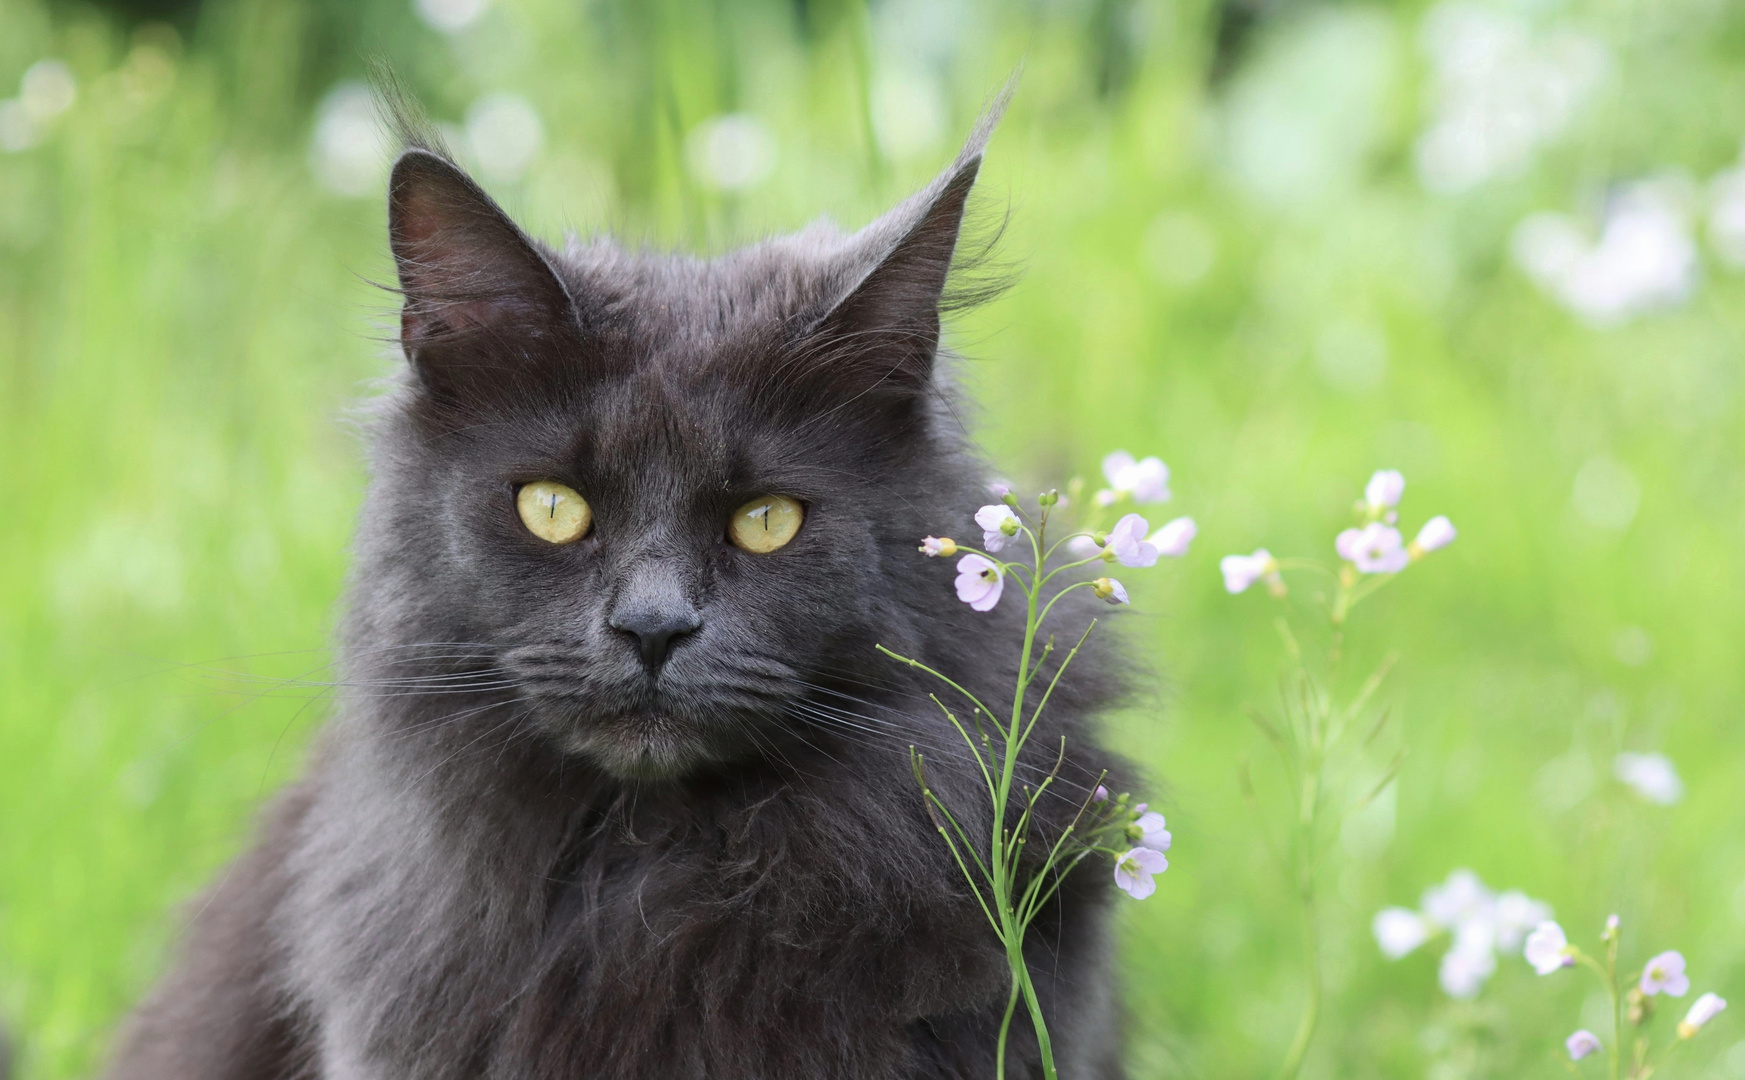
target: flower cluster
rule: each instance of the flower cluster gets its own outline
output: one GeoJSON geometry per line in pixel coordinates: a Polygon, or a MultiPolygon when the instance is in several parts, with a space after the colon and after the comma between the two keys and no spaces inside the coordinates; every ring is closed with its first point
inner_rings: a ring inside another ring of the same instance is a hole
{"type": "MultiPolygon", "coordinates": [[[[981,549],[965,546],[948,537],[925,536],[918,549],[929,557],[949,557],[965,551],[957,564],[956,595],[976,611],[990,611],[1000,602],[1012,564],[994,557],[1025,534],[1037,545],[1041,538],[1020,510],[1020,503],[1009,482],[993,481],[988,490],[1000,501],[980,507],[974,515],[974,523],[981,531],[981,549]]],[[[1198,529],[1192,518],[1175,518],[1153,532],[1147,519],[1139,513],[1125,513],[1106,531],[1087,529],[1072,534],[1051,548],[1032,551],[1044,561],[1063,545],[1076,567],[1100,561],[1132,568],[1150,568],[1162,557],[1185,557],[1198,529]]],[[[1138,460],[1125,451],[1114,451],[1103,460],[1103,471],[1109,486],[1096,492],[1094,503],[1101,510],[1128,500],[1139,504],[1169,501],[1168,468],[1157,456],[1138,460]]],[[[1086,583],[1098,598],[1116,606],[1130,603],[1126,587],[1117,579],[1105,576],[1086,583]]],[[[1038,508],[1044,512],[1067,503],[1056,491],[1038,496],[1038,508]]]]}
{"type": "MultiPolygon", "coordinates": [[[[1431,552],[1447,546],[1456,538],[1458,532],[1446,516],[1437,515],[1424,524],[1411,542],[1406,542],[1397,526],[1397,507],[1403,495],[1406,480],[1396,469],[1375,471],[1365,488],[1363,499],[1357,503],[1359,525],[1340,531],[1333,546],[1341,561],[1340,582],[1347,591],[1357,585],[1360,575],[1392,575],[1431,552]]],[[[1264,582],[1273,595],[1283,597],[1287,591],[1280,572],[1286,566],[1263,547],[1247,555],[1235,554],[1224,557],[1220,563],[1226,589],[1232,594],[1244,592],[1257,582],[1264,582]]]]}
{"type": "Polygon", "coordinates": [[[1162,814],[1150,810],[1144,802],[1132,807],[1131,819],[1122,832],[1122,837],[1133,846],[1116,856],[1114,877],[1118,887],[1136,899],[1145,899],[1156,890],[1152,875],[1164,872],[1169,864],[1165,853],[1171,849],[1173,839],[1162,814]]]}
{"type": "Polygon", "coordinates": [[[1461,1000],[1474,998],[1497,968],[1497,953],[1519,949],[1531,930],[1551,917],[1551,907],[1516,890],[1495,894],[1470,869],[1456,869],[1445,882],[1424,892],[1419,911],[1393,906],[1377,913],[1371,927],[1382,953],[1390,959],[1400,959],[1438,935],[1447,934],[1452,941],[1439,966],[1439,983],[1449,996],[1461,1000]]]}
{"type": "MultiPolygon", "coordinates": [[[[1588,955],[1570,942],[1560,924],[1549,920],[1542,921],[1525,940],[1523,955],[1541,976],[1581,964],[1593,970],[1604,981],[1614,1003],[1614,1058],[1624,1040],[1623,1020],[1644,1029],[1655,1013],[1655,999],[1663,996],[1676,998],[1685,996],[1691,988],[1684,955],[1676,950],[1663,951],[1649,959],[1639,973],[1619,979],[1617,962],[1622,921],[1615,914],[1609,917],[1600,936],[1605,948],[1603,960],[1588,955]]],[[[1690,1039],[1727,1007],[1726,1000],[1711,992],[1699,996],[1676,1027],[1676,1036],[1679,1041],[1690,1039]]],[[[1565,1039],[1565,1049],[1573,1062],[1605,1049],[1595,1033],[1582,1028],[1565,1039]]],[[[1645,1032],[1635,1040],[1636,1048],[1629,1074],[1635,1080],[1647,1080],[1654,1070],[1647,1057],[1648,1043],[1645,1032]]]]}

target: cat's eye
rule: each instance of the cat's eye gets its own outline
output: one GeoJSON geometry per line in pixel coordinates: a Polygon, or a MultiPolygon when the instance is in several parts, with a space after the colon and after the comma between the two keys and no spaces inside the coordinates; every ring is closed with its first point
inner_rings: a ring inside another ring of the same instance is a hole
{"type": "Polygon", "coordinates": [[[752,553],[768,553],[783,547],[793,539],[803,522],[804,510],[799,502],[786,496],[768,495],[748,502],[735,511],[728,523],[727,536],[735,546],[752,553]]]}
{"type": "Polygon", "coordinates": [[[552,544],[567,544],[579,539],[590,530],[592,515],[590,506],[574,489],[553,481],[536,481],[522,486],[517,493],[517,508],[522,522],[532,534],[552,544]]]}

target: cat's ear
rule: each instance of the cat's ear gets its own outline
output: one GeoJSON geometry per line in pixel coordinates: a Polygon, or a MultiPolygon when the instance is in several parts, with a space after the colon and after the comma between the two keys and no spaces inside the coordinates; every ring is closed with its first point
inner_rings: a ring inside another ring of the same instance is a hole
{"type": "Polygon", "coordinates": [[[1012,90],[1010,83],[982,117],[955,161],[928,186],[858,233],[850,242],[851,268],[845,289],[805,336],[820,348],[829,376],[855,395],[919,395],[931,387],[934,362],[941,334],[941,309],[960,236],[968,197],[977,177],[988,140],[1012,90]]]}
{"type": "Polygon", "coordinates": [[[423,386],[438,396],[462,400],[516,375],[533,347],[552,338],[574,338],[578,318],[570,295],[540,249],[466,173],[443,156],[421,147],[404,151],[393,167],[389,189],[389,232],[402,294],[401,343],[423,386]]]}

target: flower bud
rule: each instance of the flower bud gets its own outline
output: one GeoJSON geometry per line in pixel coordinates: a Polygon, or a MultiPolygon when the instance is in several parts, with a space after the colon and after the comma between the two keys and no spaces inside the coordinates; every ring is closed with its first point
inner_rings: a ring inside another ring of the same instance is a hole
{"type": "Polygon", "coordinates": [[[1108,577],[1100,577],[1092,582],[1093,593],[1099,598],[1115,605],[1125,604],[1129,603],[1127,592],[1119,581],[1108,577]]]}
{"type": "Polygon", "coordinates": [[[1405,482],[1401,473],[1396,470],[1379,470],[1372,475],[1365,488],[1365,501],[1371,514],[1379,516],[1381,512],[1398,504],[1403,494],[1405,482]]]}
{"type": "Polygon", "coordinates": [[[1439,515],[1426,522],[1408,548],[1408,552],[1413,559],[1419,559],[1429,552],[1437,550],[1450,544],[1458,535],[1457,531],[1446,516],[1439,515]]]}
{"type": "Polygon", "coordinates": [[[1055,506],[1060,500],[1060,496],[1058,490],[1052,489],[1047,492],[1042,493],[1038,498],[1038,502],[1040,506],[1045,508],[1055,506]]]}
{"type": "Polygon", "coordinates": [[[1621,923],[1620,918],[1616,913],[1608,916],[1600,938],[1604,942],[1611,942],[1618,937],[1621,923]]]}
{"type": "Polygon", "coordinates": [[[1679,1038],[1687,1039],[1693,1036],[1706,1024],[1727,1007],[1727,1002],[1714,993],[1709,992],[1700,996],[1677,1027],[1679,1038]]]}
{"type": "Polygon", "coordinates": [[[943,538],[928,536],[923,539],[918,551],[930,557],[948,557],[957,553],[957,544],[949,537],[943,538]]]}

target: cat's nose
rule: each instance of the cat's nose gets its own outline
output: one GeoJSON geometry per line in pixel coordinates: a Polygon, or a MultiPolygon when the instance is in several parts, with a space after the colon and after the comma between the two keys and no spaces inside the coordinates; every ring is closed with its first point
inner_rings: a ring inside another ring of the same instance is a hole
{"type": "Polygon", "coordinates": [[[642,662],[651,678],[658,675],[667,658],[672,643],[675,639],[698,630],[702,624],[700,616],[693,612],[674,613],[655,610],[644,610],[615,615],[609,624],[614,630],[636,637],[642,662]]]}

